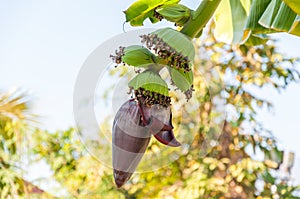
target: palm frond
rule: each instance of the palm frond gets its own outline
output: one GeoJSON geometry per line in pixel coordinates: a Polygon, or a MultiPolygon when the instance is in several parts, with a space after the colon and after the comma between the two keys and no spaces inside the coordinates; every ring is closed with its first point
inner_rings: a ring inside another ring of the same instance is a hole
{"type": "Polygon", "coordinates": [[[22,91],[18,90],[14,90],[14,91],[3,93],[0,92],[0,120],[5,120],[9,119],[14,120],[29,120],[31,119],[33,115],[29,113],[31,112],[29,111],[30,107],[30,100],[28,96],[22,91]]]}

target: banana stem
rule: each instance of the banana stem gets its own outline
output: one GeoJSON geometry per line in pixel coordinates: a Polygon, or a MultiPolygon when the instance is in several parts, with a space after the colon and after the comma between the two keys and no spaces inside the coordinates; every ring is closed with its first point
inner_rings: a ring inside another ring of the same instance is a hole
{"type": "Polygon", "coordinates": [[[201,31],[210,19],[214,13],[218,6],[221,1],[222,0],[203,0],[197,9],[193,14],[189,21],[184,25],[181,31],[184,34],[190,37],[190,38],[194,38],[198,36],[201,31]]]}

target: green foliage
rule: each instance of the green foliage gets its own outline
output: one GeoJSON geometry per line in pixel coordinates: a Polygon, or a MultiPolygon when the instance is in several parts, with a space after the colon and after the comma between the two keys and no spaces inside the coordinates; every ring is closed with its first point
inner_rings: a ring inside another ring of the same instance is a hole
{"type": "Polygon", "coordinates": [[[86,151],[84,146],[78,136],[78,132],[74,129],[70,129],[65,131],[58,131],[54,133],[51,133],[44,131],[37,130],[33,135],[34,140],[33,153],[35,156],[35,161],[45,160],[50,166],[53,171],[53,175],[57,182],[61,184],[62,189],[66,190],[68,194],[63,197],[70,198],[122,198],[122,194],[113,187],[112,180],[112,173],[103,165],[102,165],[86,151]]]}
{"type": "Polygon", "coordinates": [[[216,24],[215,32],[214,33],[215,37],[219,39],[221,41],[229,43],[241,43],[244,34],[244,30],[243,30],[248,17],[248,15],[250,8],[250,0],[248,1],[244,1],[224,0],[226,1],[221,1],[221,2],[217,10],[216,10],[214,19],[216,24]],[[245,5],[244,2],[248,2],[245,5]]]}
{"type": "Polygon", "coordinates": [[[232,22],[232,26],[224,27],[224,18],[220,17],[220,21],[216,18],[216,24],[217,30],[220,25],[221,30],[215,36],[219,39],[228,43],[232,42],[237,43],[244,42],[252,38],[250,37],[256,34],[265,34],[277,32],[287,32],[291,34],[299,35],[299,32],[297,28],[298,22],[296,18],[297,14],[291,9],[293,7],[286,4],[285,5],[285,1],[279,0],[268,0],[262,1],[258,0],[250,1],[251,0],[244,1],[240,1],[241,5],[246,2],[247,7],[243,6],[245,12],[241,11],[240,13],[236,10],[237,6],[233,3],[237,1],[234,1],[227,0],[223,2],[224,5],[226,1],[229,6],[227,7],[227,11],[225,7],[220,7],[219,16],[226,15],[235,16],[232,22]],[[234,37],[227,37],[234,33],[235,33],[234,37]],[[224,35],[221,33],[225,33],[224,35]]]}
{"type": "Polygon", "coordinates": [[[238,1],[234,0],[222,0],[224,1],[215,0],[211,1],[207,0],[202,1],[201,3],[195,11],[191,10],[185,6],[177,3],[179,1],[174,1],[166,2],[162,1],[159,3],[155,1],[143,1],[139,0],[132,4],[126,12],[125,10],[126,22],[130,22],[132,26],[143,25],[144,20],[148,18],[154,23],[155,23],[162,19],[165,19],[183,27],[181,32],[193,38],[198,37],[202,34],[202,30],[213,15],[216,25],[215,37],[219,40],[228,43],[242,43],[247,42],[253,44],[263,44],[264,40],[258,40],[256,37],[257,34],[267,34],[277,32],[286,32],[300,36],[299,13],[299,0],[242,0],[238,1]],[[253,39],[256,41],[247,41],[253,39]]]}
{"type": "Polygon", "coordinates": [[[299,8],[300,1],[298,0],[283,0],[283,2],[289,6],[293,11],[299,15],[300,15],[300,6],[299,8]]]}
{"type": "Polygon", "coordinates": [[[165,19],[169,21],[173,22],[177,25],[183,26],[182,32],[188,36],[192,38],[200,36],[203,28],[212,16],[220,2],[220,0],[206,0],[202,1],[199,7],[196,11],[191,10],[184,5],[178,4],[180,0],[151,1],[143,0],[139,0],[135,2],[125,11],[126,22],[130,22],[131,26],[142,26],[145,19],[149,18],[152,23],[156,23],[162,19],[165,19]]]}
{"type": "Polygon", "coordinates": [[[7,93],[0,93],[0,198],[28,198],[30,194],[31,198],[44,197],[43,191],[39,189],[32,184],[24,180],[22,177],[25,172],[24,170],[22,158],[27,157],[28,153],[27,150],[30,144],[28,139],[31,135],[33,128],[34,115],[30,114],[29,109],[29,101],[28,97],[19,91],[7,93]],[[40,192],[40,194],[36,196],[35,192],[40,192]]]}

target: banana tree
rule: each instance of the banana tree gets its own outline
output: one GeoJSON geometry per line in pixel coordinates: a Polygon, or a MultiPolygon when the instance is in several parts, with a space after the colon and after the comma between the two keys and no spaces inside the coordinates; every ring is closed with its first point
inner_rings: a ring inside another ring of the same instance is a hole
{"type": "Polygon", "coordinates": [[[125,11],[126,21],[133,26],[143,26],[144,21],[148,19],[153,23],[165,20],[175,23],[178,29],[166,28],[160,29],[146,35],[141,35],[141,45],[121,47],[110,57],[117,65],[122,64],[142,69],[128,84],[135,97],[122,105],[115,118],[113,126],[113,162],[115,182],[119,188],[128,180],[136,168],[148,145],[151,134],[160,142],[169,146],[176,147],[181,144],[174,138],[172,123],[171,98],[169,94],[170,86],[166,80],[161,77],[161,70],[167,68],[171,81],[171,85],[185,94],[187,101],[191,98],[194,90],[193,85],[193,63],[195,55],[195,49],[192,40],[201,36],[206,25],[213,19],[215,25],[213,33],[217,40],[227,43],[252,45],[265,44],[268,40],[268,34],[279,32],[286,32],[296,35],[300,35],[299,16],[299,10],[296,1],[268,0],[203,0],[195,11],[175,0],[152,1],[138,0],[125,11]],[[133,125],[126,125],[129,121],[133,125]]]}

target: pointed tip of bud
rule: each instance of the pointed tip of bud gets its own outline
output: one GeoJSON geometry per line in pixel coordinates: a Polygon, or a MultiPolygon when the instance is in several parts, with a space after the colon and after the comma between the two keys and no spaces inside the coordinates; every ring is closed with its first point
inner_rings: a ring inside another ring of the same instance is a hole
{"type": "Polygon", "coordinates": [[[114,169],[114,180],[117,187],[117,188],[121,188],[129,179],[131,177],[132,173],[121,171],[114,169]]]}
{"type": "Polygon", "coordinates": [[[118,189],[122,187],[124,184],[124,182],[122,182],[115,180],[115,183],[118,189]]]}
{"type": "Polygon", "coordinates": [[[124,183],[120,182],[116,180],[115,179],[115,183],[117,187],[117,188],[121,188],[122,187],[124,183]]]}

